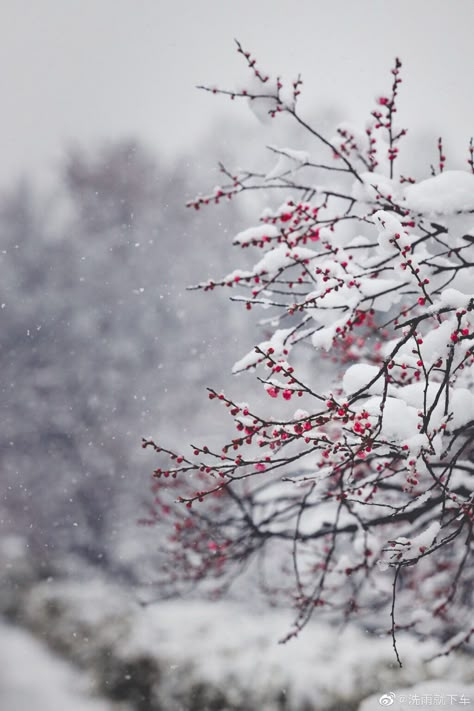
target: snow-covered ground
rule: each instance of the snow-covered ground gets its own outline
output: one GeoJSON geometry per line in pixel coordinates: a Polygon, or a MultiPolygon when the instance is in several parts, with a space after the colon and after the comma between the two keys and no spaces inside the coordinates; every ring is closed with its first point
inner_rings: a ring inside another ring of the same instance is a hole
{"type": "Polygon", "coordinates": [[[109,701],[93,696],[88,680],[83,674],[49,651],[47,647],[36,639],[28,632],[0,622],[0,710],[5,711],[113,711],[129,711],[129,707],[116,705],[109,701]]]}
{"type": "Polygon", "coordinates": [[[445,690],[447,683],[465,692],[464,684],[474,681],[472,658],[457,654],[428,661],[439,650],[435,642],[422,642],[408,635],[399,634],[398,644],[404,667],[398,668],[389,636],[375,637],[354,626],[343,629],[320,622],[310,623],[299,638],[286,644],[277,643],[290,629],[292,615],[276,610],[254,609],[232,602],[172,601],[141,607],[131,592],[99,579],[91,579],[86,585],[72,581],[56,581],[37,584],[26,597],[22,609],[23,621],[69,658],[95,676],[98,688],[118,699],[126,700],[134,706],[135,699],[146,699],[146,711],[203,711],[208,708],[230,711],[276,711],[284,708],[293,711],[355,709],[371,694],[376,699],[394,689],[410,688],[428,679],[445,690]]]}
{"type": "Polygon", "coordinates": [[[285,644],[278,644],[291,628],[292,612],[270,608],[255,598],[238,601],[169,600],[146,605],[139,603],[145,593],[117,583],[91,569],[73,565],[69,558],[60,568],[63,575],[39,578],[34,559],[12,543],[0,545],[0,613],[19,626],[0,622],[0,711],[283,711],[371,711],[385,705],[397,710],[420,704],[427,711],[437,705],[474,707],[474,666],[472,656],[457,653],[428,660],[441,650],[436,641],[423,641],[405,633],[396,636],[404,668],[397,665],[389,635],[377,636],[351,624],[345,628],[325,623],[322,619],[312,620],[298,637],[285,644]],[[428,706],[428,699],[437,699],[435,706],[428,706]]]}

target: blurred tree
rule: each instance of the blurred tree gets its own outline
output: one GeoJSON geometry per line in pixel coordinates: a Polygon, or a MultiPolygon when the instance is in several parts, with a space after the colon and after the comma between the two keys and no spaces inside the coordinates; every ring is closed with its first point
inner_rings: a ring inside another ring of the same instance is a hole
{"type": "MultiPolygon", "coordinates": [[[[177,443],[183,437],[181,422],[182,408],[198,399],[197,391],[215,369],[206,356],[212,346],[203,336],[208,318],[223,323],[227,312],[218,306],[210,312],[184,298],[184,289],[194,278],[194,269],[207,270],[209,262],[218,265],[224,250],[207,217],[196,224],[181,202],[183,193],[189,192],[190,171],[181,164],[167,167],[159,164],[150,151],[136,141],[128,140],[105,144],[89,151],[76,147],[65,158],[57,192],[53,197],[38,194],[26,180],[0,198],[2,341],[0,348],[0,386],[5,407],[0,445],[3,496],[0,502],[1,530],[27,534],[38,553],[46,557],[70,550],[111,569],[120,567],[121,550],[131,528],[137,538],[136,521],[140,514],[142,487],[136,447],[142,433],[160,421],[177,443]],[[193,265],[182,256],[193,254],[193,265]]],[[[229,363],[234,345],[230,340],[219,352],[229,363]]],[[[229,204],[225,220],[237,220],[236,211],[229,204]]]]}

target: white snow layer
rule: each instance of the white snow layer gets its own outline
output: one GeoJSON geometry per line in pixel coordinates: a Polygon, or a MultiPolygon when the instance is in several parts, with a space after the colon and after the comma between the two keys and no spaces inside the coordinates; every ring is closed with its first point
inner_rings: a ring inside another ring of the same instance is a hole
{"type": "Polygon", "coordinates": [[[410,185],[404,189],[405,203],[411,210],[421,213],[452,214],[457,212],[474,210],[474,174],[464,171],[454,170],[445,172],[416,184],[410,185]]]}
{"type": "Polygon", "coordinates": [[[371,202],[379,195],[386,197],[390,196],[392,198],[397,197],[400,190],[399,186],[396,182],[385,175],[380,173],[370,172],[364,172],[359,175],[363,183],[355,180],[352,191],[352,196],[356,199],[362,201],[371,202]]]}
{"type": "Polygon", "coordinates": [[[267,237],[273,238],[278,236],[280,233],[278,229],[275,225],[267,224],[263,224],[249,228],[238,233],[234,238],[233,243],[236,244],[248,244],[254,241],[258,242],[267,237]]]}
{"type": "MultiPolygon", "coordinates": [[[[0,667],[0,710],[5,711],[67,711],[109,711],[117,707],[107,700],[90,697],[90,691],[84,683],[84,676],[58,657],[51,654],[47,648],[25,631],[0,623],[0,657],[2,661],[0,667]]],[[[127,710],[122,706],[122,711],[127,710]]]]}
{"type": "MultiPolygon", "coordinates": [[[[49,636],[56,642],[76,648],[75,655],[86,665],[96,667],[98,650],[110,649],[110,664],[117,662],[120,666],[145,659],[154,660],[159,671],[156,691],[162,699],[190,692],[197,685],[206,684],[225,693],[229,707],[247,708],[274,711],[283,692],[288,709],[316,708],[321,709],[351,708],[374,691],[380,696],[385,690],[415,683],[427,677],[466,680],[472,669],[472,661],[459,655],[424,661],[438,652],[437,643],[416,640],[401,631],[397,643],[404,662],[403,669],[397,669],[389,636],[376,637],[350,625],[344,629],[328,624],[312,621],[297,639],[284,644],[277,643],[291,629],[292,613],[266,609],[257,599],[250,600],[251,610],[232,602],[169,601],[143,608],[127,596],[124,590],[92,581],[87,587],[78,583],[39,584],[26,609],[26,619],[38,629],[46,623],[49,636]],[[54,600],[61,614],[52,627],[47,614],[54,600]]],[[[75,707],[66,705],[64,709],[76,711],[75,707]]]]}
{"type": "Polygon", "coordinates": [[[284,350],[288,350],[291,345],[291,340],[290,336],[294,329],[280,329],[276,331],[269,340],[262,342],[240,359],[233,365],[232,371],[234,374],[246,369],[257,365],[262,359],[262,351],[265,355],[271,349],[273,349],[273,356],[276,360],[283,354],[284,350]],[[260,352],[256,352],[255,348],[258,348],[260,352]]]}
{"type": "MultiPolygon", "coordinates": [[[[353,394],[361,389],[366,387],[377,375],[380,371],[379,367],[367,364],[360,363],[349,366],[344,375],[342,383],[345,394],[349,396],[353,394]]],[[[384,382],[384,378],[379,378],[378,383],[371,387],[370,392],[372,394],[380,394],[383,392],[384,382]]]]}
{"type": "Polygon", "coordinates": [[[455,289],[451,288],[445,288],[440,295],[440,299],[442,306],[456,309],[461,308],[459,309],[467,308],[473,296],[472,294],[467,295],[455,289]]]}
{"type": "Polygon", "coordinates": [[[309,161],[310,157],[308,152],[304,151],[287,148],[280,148],[270,145],[269,148],[272,149],[279,154],[275,166],[269,171],[265,177],[266,180],[271,180],[287,173],[294,173],[296,170],[309,161]]]}

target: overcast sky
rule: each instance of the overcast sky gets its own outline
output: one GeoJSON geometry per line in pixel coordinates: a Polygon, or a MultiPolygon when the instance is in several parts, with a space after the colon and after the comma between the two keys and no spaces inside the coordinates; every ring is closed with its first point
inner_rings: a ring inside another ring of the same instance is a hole
{"type": "Polygon", "coordinates": [[[474,69],[474,0],[252,0],[40,0],[0,0],[0,83],[3,150],[0,165],[0,182],[3,186],[23,171],[33,169],[38,176],[56,164],[66,143],[123,135],[139,137],[170,157],[195,145],[220,115],[255,121],[243,106],[196,91],[198,82],[232,86],[247,76],[233,43],[234,36],[255,53],[263,69],[292,78],[301,70],[305,83],[305,109],[330,102],[350,106],[353,117],[365,116],[374,96],[387,86],[388,71],[396,54],[404,60],[404,83],[401,104],[408,126],[428,125],[440,133],[455,128],[463,147],[474,129],[474,92],[472,76],[474,69]]]}

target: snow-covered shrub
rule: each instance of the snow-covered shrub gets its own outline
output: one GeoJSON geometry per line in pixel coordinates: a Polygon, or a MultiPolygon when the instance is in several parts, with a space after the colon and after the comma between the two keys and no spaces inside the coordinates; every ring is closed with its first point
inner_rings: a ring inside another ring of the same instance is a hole
{"type": "Polygon", "coordinates": [[[300,77],[289,86],[259,70],[252,56],[236,45],[251,71],[252,84],[232,91],[203,87],[215,94],[245,99],[260,117],[270,120],[286,114],[313,140],[314,150],[306,151],[270,146],[278,161],[269,174],[222,168],[223,184],[189,204],[197,210],[253,190],[271,197],[257,224],[235,236],[236,247],[258,252],[253,269],[238,269],[197,286],[206,293],[227,286],[246,310],[265,308],[265,339],[234,365],[234,373],[254,370],[273,407],[264,413],[239,398],[209,389],[209,398],[235,421],[235,437],[218,448],[197,444],[188,452],[175,452],[160,441],[144,438],[143,445],[159,454],[148,523],[170,518],[173,528],[169,540],[169,584],[215,577],[222,589],[250,560],[273,552],[271,580],[265,584],[272,599],[292,598],[298,612],[287,639],[298,634],[316,610],[343,621],[356,616],[374,629],[389,633],[398,662],[397,630],[406,629],[425,637],[435,636],[445,642],[444,653],[468,643],[473,632],[471,611],[474,572],[469,560],[472,551],[474,447],[473,341],[474,337],[474,167],[472,138],[465,170],[447,170],[442,139],[437,146],[439,156],[428,177],[415,178],[398,170],[405,131],[397,122],[397,97],[401,80],[401,61],[395,60],[389,93],[379,97],[363,129],[341,126],[334,137],[325,136],[299,112],[300,77]],[[300,368],[297,353],[307,345],[316,352],[312,367],[300,368]]]}

